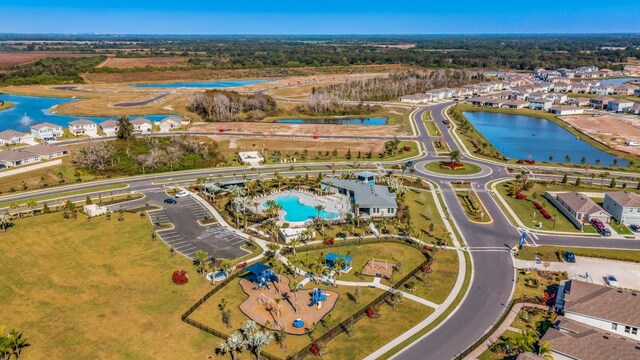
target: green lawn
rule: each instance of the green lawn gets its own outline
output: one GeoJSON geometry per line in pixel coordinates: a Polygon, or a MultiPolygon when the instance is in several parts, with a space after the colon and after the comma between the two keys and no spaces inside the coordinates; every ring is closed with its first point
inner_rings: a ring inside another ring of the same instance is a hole
{"type": "Polygon", "coordinates": [[[434,121],[425,121],[426,128],[429,135],[433,137],[436,137],[441,136],[441,133],[436,124],[434,121]]]}
{"type": "MultiPolygon", "coordinates": [[[[413,294],[438,304],[443,303],[450,293],[456,281],[459,269],[458,254],[453,250],[439,250],[433,254],[434,260],[431,267],[433,271],[426,274],[420,272],[406,283],[413,282],[415,285],[415,291],[413,294]]],[[[403,286],[400,290],[408,291],[407,287],[403,286]]]]}
{"type": "Polygon", "coordinates": [[[22,331],[31,345],[24,350],[24,359],[94,359],[99,358],[122,359],[203,358],[212,352],[218,342],[202,332],[181,322],[180,315],[209,289],[208,282],[195,274],[191,262],[181,256],[171,256],[163,242],[151,240],[151,225],[146,217],[125,213],[124,221],[108,220],[103,217],[94,218],[89,222],[82,218],[64,221],[61,212],[18,220],[6,233],[0,232],[0,272],[6,275],[0,278],[0,317],[2,324],[22,331]],[[171,274],[176,268],[190,271],[190,282],[182,287],[172,283],[171,274]]]}
{"type": "Polygon", "coordinates": [[[424,121],[428,121],[432,120],[431,113],[430,111],[424,111],[422,114],[422,120],[424,121]]]}
{"type": "Polygon", "coordinates": [[[419,232],[418,238],[426,242],[431,243],[435,242],[437,239],[441,239],[445,233],[446,229],[442,218],[437,210],[434,197],[430,191],[423,191],[412,189],[408,189],[401,200],[402,204],[408,206],[414,226],[419,232]],[[433,230],[431,233],[429,230],[431,224],[433,224],[433,230]]]}
{"type": "Polygon", "coordinates": [[[436,161],[425,164],[425,168],[428,170],[437,173],[445,174],[450,175],[469,175],[478,173],[482,170],[479,166],[469,163],[463,163],[464,168],[455,170],[445,167],[440,167],[440,162],[436,161]]]}
{"type": "MultiPolygon", "coordinates": [[[[545,230],[551,230],[569,232],[580,232],[560,211],[543,196],[545,191],[575,191],[576,188],[572,186],[558,186],[535,183],[531,189],[521,192],[528,197],[524,200],[519,200],[514,197],[508,195],[514,181],[508,181],[496,185],[497,190],[524,225],[533,228],[539,228],[545,230]],[[552,217],[552,219],[545,219],[541,213],[533,205],[532,201],[536,201],[542,205],[552,217]],[[541,222],[542,226],[538,227],[541,222]]],[[[584,232],[596,233],[595,229],[591,226],[584,226],[584,232]]]]}
{"type": "Polygon", "coordinates": [[[616,260],[640,263],[640,251],[630,250],[606,249],[571,247],[540,246],[536,247],[524,247],[519,253],[518,258],[525,260],[535,260],[536,253],[542,261],[561,261],[558,252],[564,252],[569,250],[573,251],[576,256],[581,256],[616,260]]]}

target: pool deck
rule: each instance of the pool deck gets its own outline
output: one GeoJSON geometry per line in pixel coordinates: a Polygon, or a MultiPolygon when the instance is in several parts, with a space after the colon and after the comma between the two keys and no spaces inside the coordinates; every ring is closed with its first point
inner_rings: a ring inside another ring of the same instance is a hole
{"type": "MultiPolygon", "coordinates": [[[[263,206],[267,201],[275,199],[282,196],[293,196],[299,198],[302,204],[313,207],[320,205],[324,205],[324,211],[339,214],[339,218],[330,220],[343,219],[347,213],[352,211],[350,202],[348,197],[340,194],[335,194],[324,196],[319,196],[310,191],[304,190],[285,190],[283,191],[275,191],[267,195],[266,195],[252,199],[258,204],[251,209],[259,214],[263,212],[267,209],[263,206]]],[[[279,214],[280,221],[287,222],[293,227],[299,227],[306,226],[310,220],[302,222],[292,222],[284,220],[285,211],[281,210],[279,214]]]]}

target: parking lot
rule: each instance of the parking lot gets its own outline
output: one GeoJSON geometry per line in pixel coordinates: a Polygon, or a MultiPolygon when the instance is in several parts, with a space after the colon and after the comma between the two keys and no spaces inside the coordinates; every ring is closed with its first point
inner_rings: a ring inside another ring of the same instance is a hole
{"type": "Polygon", "coordinates": [[[190,258],[194,258],[194,254],[199,250],[206,251],[211,257],[232,259],[245,256],[248,252],[240,247],[247,242],[241,236],[217,223],[202,225],[197,221],[213,217],[200,203],[190,196],[177,199],[175,204],[168,204],[163,201],[170,197],[163,191],[148,191],[146,200],[152,205],[162,206],[162,210],[149,211],[149,215],[152,223],[173,224],[174,229],[160,230],[156,233],[170,246],[180,253],[190,258]]]}

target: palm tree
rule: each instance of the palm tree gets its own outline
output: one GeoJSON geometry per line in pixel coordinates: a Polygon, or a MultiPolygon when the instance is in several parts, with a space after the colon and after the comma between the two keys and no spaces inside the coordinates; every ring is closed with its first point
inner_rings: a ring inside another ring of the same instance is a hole
{"type": "Polygon", "coordinates": [[[269,243],[267,246],[268,249],[274,257],[279,249],[280,249],[279,245],[278,245],[274,243],[269,243]]]}
{"type": "Polygon", "coordinates": [[[512,349],[517,353],[529,352],[533,352],[535,344],[539,339],[536,331],[528,329],[522,331],[517,335],[509,340],[509,344],[512,349]]]}
{"type": "Polygon", "coordinates": [[[33,199],[29,200],[26,203],[27,208],[30,210],[32,216],[34,211],[34,210],[38,205],[37,201],[33,199]]]}
{"type": "Polygon", "coordinates": [[[9,347],[13,353],[15,358],[18,359],[20,358],[22,349],[31,345],[26,340],[22,334],[13,329],[6,338],[8,342],[9,347]]]}
{"type": "Polygon", "coordinates": [[[294,281],[291,286],[293,286],[292,287],[291,291],[294,292],[294,308],[296,312],[297,315],[298,311],[298,293],[300,285],[300,282],[296,281],[294,281]]]}
{"type": "Polygon", "coordinates": [[[234,264],[235,263],[231,260],[227,260],[229,259],[222,261],[222,263],[220,265],[221,271],[222,269],[225,275],[225,279],[228,279],[228,275],[229,271],[233,268],[234,264]]]}
{"type": "Polygon", "coordinates": [[[257,360],[261,358],[260,354],[263,348],[267,346],[273,339],[273,337],[271,333],[267,331],[258,331],[251,334],[249,338],[247,343],[249,348],[255,355],[257,360]]]}
{"type": "Polygon", "coordinates": [[[9,213],[4,213],[6,214],[0,215],[0,228],[2,228],[3,232],[6,232],[8,228],[12,226],[13,224],[11,220],[11,217],[7,214],[9,213]]]}
{"type": "Polygon", "coordinates": [[[197,272],[203,274],[207,261],[208,257],[208,253],[207,252],[202,250],[199,250],[195,252],[194,257],[194,262],[197,268],[197,272]]]}
{"type": "Polygon", "coordinates": [[[605,180],[609,175],[609,173],[608,172],[604,172],[599,175],[599,176],[601,179],[601,187],[603,187],[604,178],[605,180]]]}
{"type": "Polygon", "coordinates": [[[322,210],[323,212],[325,208],[324,205],[320,204],[313,207],[315,208],[317,212],[317,216],[316,218],[317,222],[321,225],[321,231],[323,235],[324,233],[324,222],[321,216],[322,210]]]}
{"type": "Polygon", "coordinates": [[[452,165],[458,163],[460,160],[460,152],[456,150],[450,152],[449,157],[452,165]]]}
{"type": "Polygon", "coordinates": [[[237,331],[228,337],[226,341],[221,342],[217,350],[217,352],[223,355],[229,353],[232,359],[235,360],[236,356],[236,352],[241,351],[246,348],[246,343],[243,337],[244,336],[237,331]]]}
{"type": "Polygon", "coordinates": [[[548,341],[544,341],[539,343],[539,347],[538,354],[539,355],[544,358],[549,360],[553,360],[553,358],[550,345],[548,341]]]}

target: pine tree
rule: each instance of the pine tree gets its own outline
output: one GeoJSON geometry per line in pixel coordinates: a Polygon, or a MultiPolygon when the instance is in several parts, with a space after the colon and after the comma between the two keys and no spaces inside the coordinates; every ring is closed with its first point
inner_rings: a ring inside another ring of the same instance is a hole
{"type": "Polygon", "coordinates": [[[616,186],[616,179],[614,178],[612,178],[611,182],[609,187],[611,188],[615,188],[616,186]]]}
{"type": "Polygon", "coordinates": [[[567,184],[568,178],[567,174],[565,174],[562,180],[562,184],[567,184]]]}
{"type": "Polygon", "coordinates": [[[577,187],[581,185],[581,179],[579,176],[576,180],[575,185],[577,187]]]}

